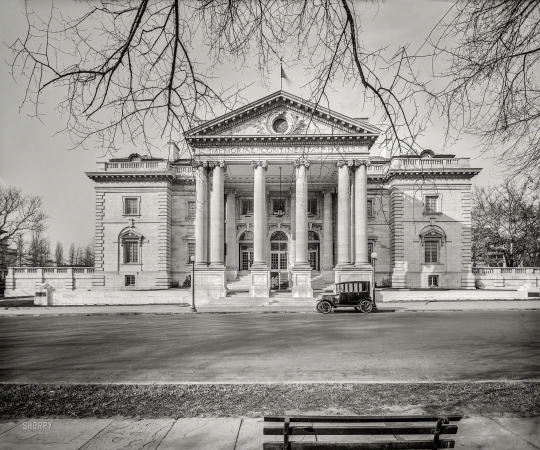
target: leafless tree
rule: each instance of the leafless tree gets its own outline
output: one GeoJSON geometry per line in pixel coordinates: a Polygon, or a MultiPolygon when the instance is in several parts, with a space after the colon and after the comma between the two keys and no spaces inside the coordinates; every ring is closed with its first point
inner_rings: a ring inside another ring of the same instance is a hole
{"type": "Polygon", "coordinates": [[[37,267],[41,267],[48,266],[52,264],[50,257],[50,243],[48,238],[44,236],[41,232],[38,231],[33,233],[28,247],[28,262],[30,266],[37,267]]]}
{"type": "Polygon", "coordinates": [[[142,143],[151,149],[155,136],[166,136],[178,141],[182,132],[215,114],[215,109],[229,109],[237,103],[243,86],[221,88],[219,79],[214,81],[214,68],[224,61],[238,65],[255,61],[264,81],[283,55],[286,62],[302,60],[311,76],[312,99],[317,103],[327,102],[331,81],[338,79],[363,85],[364,96],[358,103],[373,101],[382,112],[380,124],[386,124],[385,134],[390,149],[404,153],[416,150],[418,134],[425,124],[417,119],[417,94],[421,92],[404,45],[387,58],[383,49],[368,50],[361,45],[360,3],[349,0],[268,0],[257,2],[234,0],[194,0],[182,2],[175,0],[103,0],[89,2],[83,14],[75,18],[67,17],[65,11],[53,7],[47,17],[41,17],[28,8],[28,33],[12,45],[14,56],[12,67],[14,76],[26,75],[29,81],[25,100],[35,105],[35,114],[39,115],[38,105],[43,91],[53,86],[64,90],[65,98],[59,105],[67,118],[67,129],[75,139],[76,144],[86,146],[96,138],[99,146],[109,151],[116,150],[123,138],[142,143]]]}
{"type": "Polygon", "coordinates": [[[42,199],[38,196],[24,195],[20,189],[12,187],[5,188],[0,186],[0,244],[8,245],[17,236],[28,232],[41,233],[45,228],[45,220],[48,218],[42,210],[42,199]]]}
{"type": "Polygon", "coordinates": [[[57,241],[55,249],[55,262],[56,266],[61,266],[65,263],[64,262],[63,246],[61,242],[57,241]]]}
{"type": "Polygon", "coordinates": [[[73,266],[77,264],[76,259],[76,250],[75,245],[76,244],[72,243],[69,248],[69,253],[68,260],[69,266],[73,266]]]}
{"type": "Polygon", "coordinates": [[[456,2],[445,20],[441,22],[442,33],[434,43],[436,60],[442,62],[444,69],[435,73],[441,75],[448,81],[444,89],[432,93],[434,102],[444,113],[447,119],[450,133],[456,137],[463,132],[472,133],[479,137],[484,150],[497,155],[500,161],[515,173],[523,172],[540,174],[540,87],[538,75],[540,68],[540,0],[467,0],[456,2]]]}
{"type": "Polygon", "coordinates": [[[88,244],[84,249],[83,253],[82,264],[83,265],[89,267],[93,267],[94,265],[94,249],[92,244],[88,244]]]}
{"type": "Polygon", "coordinates": [[[27,245],[24,239],[23,233],[18,233],[13,240],[15,244],[16,255],[16,259],[15,264],[18,266],[24,266],[27,261],[27,245]]]}
{"type": "Polygon", "coordinates": [[[519,183],[510,179],[495,187],[474,187],[472,194],[473,205],[472,212],[472,227],[473,261],[478,264],[479,262],[491,265],[499,254],[503,257],[507,267],[513,267],[521,265],[531,265],[535,266],[540,263],[540,196],[538,192],[538,186],[529,182],[519,183]]]}

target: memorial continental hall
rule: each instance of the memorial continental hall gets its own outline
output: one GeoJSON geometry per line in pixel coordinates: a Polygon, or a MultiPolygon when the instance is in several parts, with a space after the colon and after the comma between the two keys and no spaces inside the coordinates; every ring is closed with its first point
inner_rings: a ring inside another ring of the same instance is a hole
{"type": "Polygon", "coordinates": [[[86,174],[94,182],[96,199],[95,266],[90,289],[94,291],[159,290],[175,291],[191,284],[192,269],[195,274],[195,294],[198,302],[209,303],[230,297],[270,298],[274,295],[309,301],[338,281],[375,280],[376,286],[397,289],[470,289],[476,287],[471,268],[471,180],[482,169],[470,167],[469,160],[427,149],[417,155],[377,156],[372,149],[381,132],[365,118],[352,118],[313,104],[284,91],[280,91],[190,129],[184,136],[189,150],[182,151],[172,142],[170,156],[162,159],[136,153],[97,164],[97,169],[86,174]]]}

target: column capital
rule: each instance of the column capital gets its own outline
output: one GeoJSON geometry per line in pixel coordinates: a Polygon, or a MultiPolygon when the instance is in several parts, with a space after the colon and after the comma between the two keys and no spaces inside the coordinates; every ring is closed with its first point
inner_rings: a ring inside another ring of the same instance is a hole
{"type": "Polygon", "coordinates": [[[350,168],[353,168],[354,166],[354,160],[341,160],[336,163],[338,168],[340,168],[346,165],[347,166],[350,168]]]}
{"type": "Polygon", "coordinates": [[[268,165],[266,160],[260,160],[258,161],[252,161],[252,167],[255,169],[259,166],[263,167],[265,170],[266,172],[268,165]]]}
{"type": "Polygon", "coordinates": [[[233,189],[229,188],[230,189],[225,189],[225,194],[231,194],[236,195],[237,193],[237,189],[233,189]]]}
{"type": "Polygon", "coordinates": [[[210,162],[207,160],[200,160],[196,161],[192,161],[192,166],[193,168],[197,168],[201,167],[206,168],[210,167],[210,162]]]}
{"type": "Polygon", "coordinates": [[[334,188],[323,188],[322,191],[323,194],[330,193],[330,194],[334,194],[336,193],[336,189],[334,188]]]}
{"type": "Polygon", "coordinates": [[[354,160],[354,163],[355,167],[359,167],[363,165],[367,166],[366,167],[366,168],[371,166],[371,162],[370,162],[369,158],[365,159],[358,159],[354,160]]]}
{"type": "Polygon", "coordinates": [[[304,157],[300,157],[294,161],[294,165],[296,169],[297,168],[302,165],[305,166],[306,169],[309,169],[311,163],[310,163],[308,159],[304,157]]]}
{"type": "Polygon", "coordinates": [[[208,166],[212,168],[219,167],[223,169],[227,168],[226,167],[226,162],[222,160],[218,161],[210,161],[208,162],[208,166]]]}

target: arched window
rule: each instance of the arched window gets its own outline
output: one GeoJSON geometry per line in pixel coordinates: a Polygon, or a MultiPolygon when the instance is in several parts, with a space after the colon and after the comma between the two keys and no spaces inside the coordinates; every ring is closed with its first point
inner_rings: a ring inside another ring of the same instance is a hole
{"type": "Polygon", "coordinates": [[[282,231],[275,231],[271,236],[270,241],[288,241],[288,237],[286,233],[282,231]]]}
{"type": "Polygon", "coordinates": [[[239,239],[241,241],[252,241],[254,240],[254,236],[252,231],[246,231],[242,233],[239,239]]]}
{"type": "Polygon", "coordinates": [[[431,225],[424,228],[419,235],[423,246],[423,263],[428,264],[441,263],[441,252],[440,250],[443,246],[446,239],[446,235],[443,229],[435,225],[431,225]]]}
{"type": "Polygon", "coordinates": [[[313,231],[309,231],[308,234],[308,241],[320,241],[319,235],[315,232],[313,231]]]}

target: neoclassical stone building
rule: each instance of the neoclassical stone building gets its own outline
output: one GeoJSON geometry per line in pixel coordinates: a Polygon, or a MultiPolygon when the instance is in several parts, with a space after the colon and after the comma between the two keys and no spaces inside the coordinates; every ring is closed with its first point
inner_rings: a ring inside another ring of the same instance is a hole
{"type": "Polygon", "coordinates": [[[285,291],[298,298],[312,298],[317,291],[334,282],[361,279],[370,281],[374,275],[377,285],[398,288],[433,288],[466,289],[475,288],[471,267],[471,233],[470,194],[471,180],[481,169],[470,168],[469,159],[425,151],[420,156],[384,158],[370,156],[370,150],[379,135],[379,130],[364,119],[353,119],[310,103],[290,94],[281,91],[189,130],[185,137],[191,151],[189,158],[182,158],[175,149],[168,160],[135,155],[99,163],[96,171],[86,174],[95,182],[96,202],[95,270],[92,283],[95,290],[166,289],[174,282],[182,284],[191,271],[191,256],[195,259],[195,286],[197,297],[203,301],[222,298],[236,291],[254,297],[269,297],[273,291],[285,291]],[[372,252],[377,252],[376,271],[373,275],[372,252]]]}

